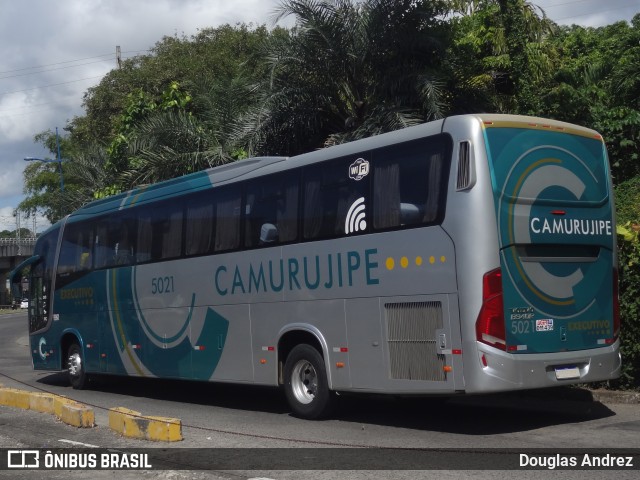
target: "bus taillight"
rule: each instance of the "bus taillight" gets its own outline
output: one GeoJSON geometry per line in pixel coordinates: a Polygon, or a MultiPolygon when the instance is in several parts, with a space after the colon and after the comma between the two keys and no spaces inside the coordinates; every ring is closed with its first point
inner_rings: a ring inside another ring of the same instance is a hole
{"type": "Polygon", "coordinates": [[[614,331],[613,333],[614,341],[618,338],[620,331],[620,327],[621,323],[620,318],[619,292],[619,288],[618,281],[619,281],[617,268],[613,268],[613,319],[614,331]]]}
{"type": "Polygon", "coordinates": [[[499,268],[485,274],[483,278],[483,303],[476,324],[476,330],[477,340],[486,344],[493,346],[502,350],[506,350],[506,341],[501,271],[499,268]]]}

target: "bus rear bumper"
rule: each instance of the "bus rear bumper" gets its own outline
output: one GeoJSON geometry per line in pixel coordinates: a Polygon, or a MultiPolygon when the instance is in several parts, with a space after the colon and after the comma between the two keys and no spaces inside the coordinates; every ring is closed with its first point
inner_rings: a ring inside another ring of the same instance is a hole
{"type": "Polygon", "coordinates": [[[553,387],[565,385],[611,380],[619,377],[621,370],[621,359],[618,340],[612,345],[595,349],[577,351],[537,354],[512,354],[478,343],[478,371],[471,371],[465,377],[465,389],[467,393],[472,393],[553,387]]]}

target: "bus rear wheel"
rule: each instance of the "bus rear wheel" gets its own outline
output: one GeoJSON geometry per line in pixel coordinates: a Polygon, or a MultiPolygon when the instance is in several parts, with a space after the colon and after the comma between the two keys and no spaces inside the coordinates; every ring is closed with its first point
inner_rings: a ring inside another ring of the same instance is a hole
{"type": "Polygon", "coordinates": [[[87,382],[87,375],[85,369],[81,346],[77,343],[72,343],[67,350],[67,373],[70,384],[75,389],[84,389],[87,382]]]}
{"type": "Polygon", "coordinates": [[[286,360],[284,368],[284,386],[286,398],[295,416],[307,419],[317,419],[327,416],[332,410],[334,403],[334,393],[329,390],[327,376],[323,356],[313,347],[306,344],[300,344],[293,348],[286,360]]]}

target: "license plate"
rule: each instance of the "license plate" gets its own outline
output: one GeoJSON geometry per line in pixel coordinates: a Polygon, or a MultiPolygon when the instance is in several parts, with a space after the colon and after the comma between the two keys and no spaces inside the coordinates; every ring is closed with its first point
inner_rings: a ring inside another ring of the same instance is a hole
{"type": "Polygon", "coordinates": [[[563,380],[580,378],[580,373],[578,367],[567,367],[563,368],[555,368],[556,380],[563,380]]]}

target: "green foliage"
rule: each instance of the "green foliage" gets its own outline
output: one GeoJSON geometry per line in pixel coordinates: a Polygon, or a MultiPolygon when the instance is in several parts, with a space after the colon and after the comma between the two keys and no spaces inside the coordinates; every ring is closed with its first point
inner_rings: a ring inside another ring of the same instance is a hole
{"type": "Polygon", "coordinates": [[[121,188],[117,185],[113,184],[114,185],[109,185],[105,187],[94,191],[93,196],[94,199],[99,199],[106,198],[110,196],[116,195],[122,192],[121,188]]]}
{"type": "Polygon", "coordinates": [[[640,239],[640,175],[615,186],[617,219],[619,275],[619,290],[621,317],[621,331],[623,363],[623,370],[619,385],[624,388],[640,388],[640,239]]]}
{"type": "Polygon", "coordinates": [[[554,52],[555,72],[546,91],[540,91],[540,114],[590,127],[599,131],[606,140],[614,178],[616,184],[640,174],[639,148],[640,144],[640,14],[637,14],[632,23],[620,22],[600,28],[565,27],[547,41],[554,52]]]}
{"type": "Polygon", "coordinates": [[[628,222],[623,225],[618,225],[617,229],[619,244],[618,254],[619,260],[619,275],[621,330],[621,349],[623,365],[621,377],[619,381],[621,387],[636,389],[640,388],[640,224],[628,222]]]}
{"type": "MultiPolygon", "coordinates": [[[[4,238],[11,239],[18,238],[18,230],[8,231],[10,230],[4,230],[0,232],[0,238],[4,238]]],[[[30,230],[26,228],[21,228],[19,232],[20,234],[20,238],[32,238],[36,235],[30,230]]]]}
{"type": "Polygon", "coordinates": [[[451,0],[452,8],[461,15],[452,18],[451,23],[455,32],[448,52],[452,75],[448,88],[452,95],[452,113],[461,113],[483,111],[530,114],[537,113],[539,92],[546,88],[546,82],[553,67],[552,54],[546,40],[555,30],[555,25],[545,17],[544,12],[538,10],[531,3],[521,0],[451,0]]]}
{"type": "Polygon", "coordinates": [[[447,11],[444,1],[387,0],[369,0],[358,2],[347,0],[322,1],[304,0],[290,0],[281,3],[278,18],[295,16],[297,26],[287,35],[273,36],[265,51],[269,73],[257,86],[258,102],[245,118],[238,132],[251,151],[267,154],[289,155],[360,138],[441,117],[446,113],[443,92],[445,70],[443,61],[450,31],[442,17],[447,11]]]}
{"type": "Polygon", "coordinates": [[[615,187],[615,196],[617,223],[620,224],[624,224],[628,222],[637,222],[640,218],[640,175],[619,184],[615,187]]]}
{"type": "Polygon", "coordinates": [[[173,81],[160,95],[158,99],[140,89],[127,95],[127,102],[124,111],[116,123],[116,134],[107,150],[109,160],[105,167],[116,176],[128,170],[134,161],[130,154],[130,144],[138,134],[138,126],[147,119],[160,112],[166,112],[172,110],[181,111],[186,110],[191,101],[191,97],[187,92],[183,91],[178,83],[173,81]]]}

